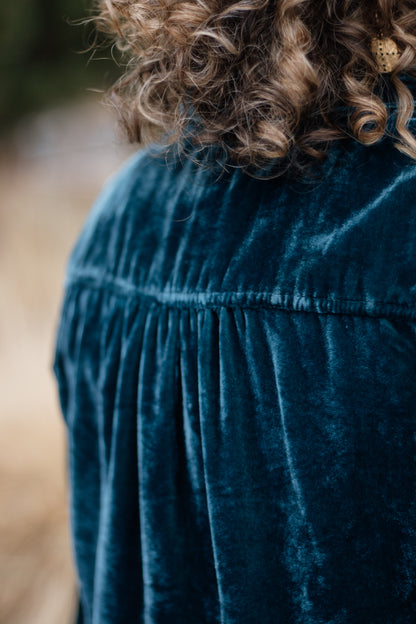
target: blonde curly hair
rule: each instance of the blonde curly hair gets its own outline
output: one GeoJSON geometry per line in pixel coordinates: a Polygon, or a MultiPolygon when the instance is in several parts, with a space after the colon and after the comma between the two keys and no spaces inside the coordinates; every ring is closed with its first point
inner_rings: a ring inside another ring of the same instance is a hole
{"type": "MultiPolygon", "coordinates": [[[[108,34],[127,59],[126,71],[111,89],[110,97],[119,112],[130,141],[145,144],[157,140],[167,147],[174,143],[184,152],[188,141],[200,148],[211,145],[219,146],[233,166],[258,169],[274,160],[305,171],[308,161],[323,161],[332,142],[351,136],[364,145],[373,145],[388,133],[388,121],[396,108],[397,149],[416,160],[416,140],[407,127],[414,111],[414,96],[400,76],[401,72],[416,78],[416,0],[100,0],[95,20],[99,30],[108,34]],[[393,39],[401,53],[397,64],[387,78],[383,77],[372,51],[372,39],[381,32],[393,39]],[[383,99],[380,86],[388,84],[397,106],[390,107],[383,99]]],[[[286,171],[281,167],[276,176],[286,171]]]]}

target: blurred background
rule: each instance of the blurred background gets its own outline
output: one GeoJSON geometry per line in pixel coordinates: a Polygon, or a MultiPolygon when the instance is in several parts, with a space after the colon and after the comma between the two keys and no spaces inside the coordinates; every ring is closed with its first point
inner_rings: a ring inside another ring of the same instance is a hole
{"type": "Polygon", "coordinates": [[[115,115],[102,104],[102,93],[122,71],[111,57],[111,48],[104,46],[97,52],[86,51],[95,39],[92,23],[80,25],[79,19],[91,17],[94,0],[14,0],[0,3],[0,382],[0,433],[2,445],[0,456],[0,624],[68,624],[74,621],[75,585],[67,513],[65,432],[61,418],[56,385],[51,370],[53,350],[67,257],[94,198],[107,178],[136,148],[129,146],[117,128],[115,115]]]}

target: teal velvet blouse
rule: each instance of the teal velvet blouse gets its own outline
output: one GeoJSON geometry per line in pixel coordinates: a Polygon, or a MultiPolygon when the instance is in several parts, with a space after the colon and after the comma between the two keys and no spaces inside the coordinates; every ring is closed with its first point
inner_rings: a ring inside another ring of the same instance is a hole
{"type": "MultiPolygon", "coordinates": [[[[153,145],[139,150],[108,182],[92,208],[68,260],[53,366],[67,433],[72,541],[80,594],[79,621],[91,624],[414,624],[416,620],[416,163],[395,149],[389,137],[368,148],[350,139],[336,143],[317,183],[308,184],[285,177],[266,181],[255,179],[235,168],[220,177],[187,160],[164,159],[153,145]]],[[[416,114],[408,127],[416,133],[416,114]]]]}

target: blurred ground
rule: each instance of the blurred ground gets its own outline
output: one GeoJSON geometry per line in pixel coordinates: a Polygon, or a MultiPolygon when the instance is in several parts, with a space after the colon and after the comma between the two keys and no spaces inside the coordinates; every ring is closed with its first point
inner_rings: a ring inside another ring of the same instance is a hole
{"type": "Polygon", "coordinates": [[[61,300],[65,263],[70,249],[93,200],[107,177],[133,152],[116,133],[115,118],[93,96],[70,107],[45,112],[22,122],[12,136],[11,144],[0,146],[0,433],[2,444],[0,456],[0,584],[0,624],[69,624],[73,619],[75,593],[66,507],[65,434],[60,415],[56,385],[51,370],[54,339],[61,300]]]}

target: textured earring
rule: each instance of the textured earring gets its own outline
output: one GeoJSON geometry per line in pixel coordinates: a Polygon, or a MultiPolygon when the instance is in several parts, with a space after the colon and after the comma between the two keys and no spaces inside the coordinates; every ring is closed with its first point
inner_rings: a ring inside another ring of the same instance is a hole
{"type": "Polygon", "coordinates": [[[384,37],[380,34],[378,36],[372,38],[371,47],[372,53],[376,60],[379,68],[379,73],[388,73],[394,70],[401,55],[395,42],[390,38],[384,37]]]}

